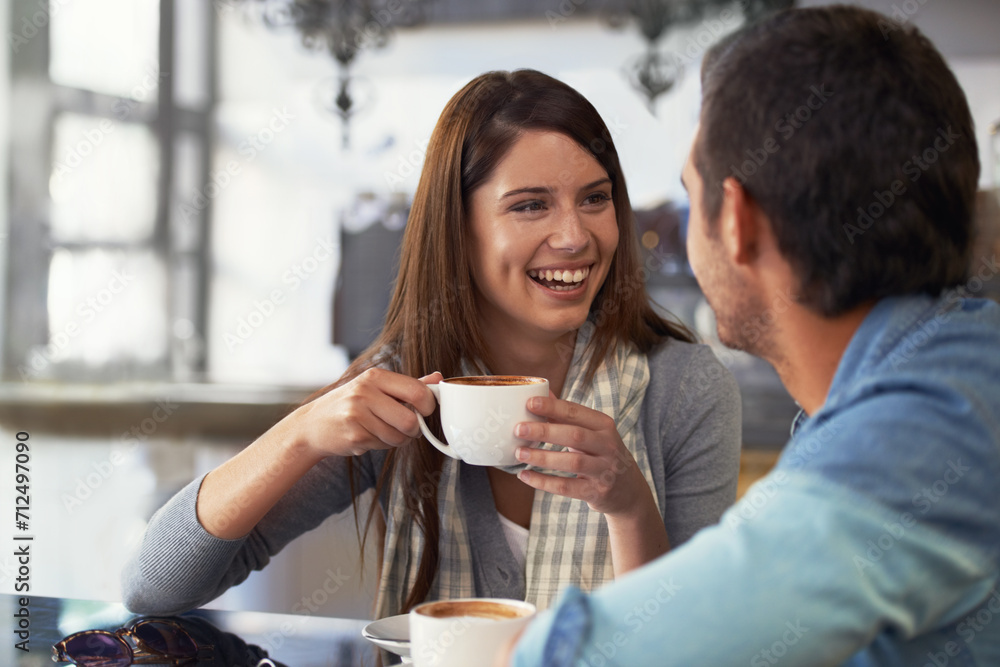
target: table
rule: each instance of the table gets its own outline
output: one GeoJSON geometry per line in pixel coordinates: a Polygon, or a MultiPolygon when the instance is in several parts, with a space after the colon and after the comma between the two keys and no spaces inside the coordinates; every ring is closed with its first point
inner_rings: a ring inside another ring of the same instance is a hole
{"type": "MultiPolygon", "coordinates": [[[[247,643],[256,645],[266,650],[270,657],[290,667],[375,667],[377,650],[360,636],[361,630],[368,622],[363,620],[250,612],[219,611],[200,609],[185,615],[197,615],[222,630],[236,635],[247,643]]],[[[50,597],[27,596],[28,651],[19,650],[15,645],[22,640],[17,634],[22,617],[22,595],[0,594],[0,665],[7,667],[51,667],[56,664],[51,661],[52,646],[66,636],[86,629],[104,629],[113,631],[136,617],[118,603],[50,597]]]]}

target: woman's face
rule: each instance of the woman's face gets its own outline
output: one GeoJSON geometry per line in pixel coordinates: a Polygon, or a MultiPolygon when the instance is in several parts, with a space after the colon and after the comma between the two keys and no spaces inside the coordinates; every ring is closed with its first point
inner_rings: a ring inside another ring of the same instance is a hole
{"type": "Polygon", "coordinates": [[[589,153],[564,134],[548,131],[524,131],[496,168],[491,178],[473,192],[468,203],[473,278],[486,332],[554,338],[579,328],[587,317],[591,304],[607,275],[618,241],[618,228],[612,196],[612,183],[606,171],[589,153]]]}

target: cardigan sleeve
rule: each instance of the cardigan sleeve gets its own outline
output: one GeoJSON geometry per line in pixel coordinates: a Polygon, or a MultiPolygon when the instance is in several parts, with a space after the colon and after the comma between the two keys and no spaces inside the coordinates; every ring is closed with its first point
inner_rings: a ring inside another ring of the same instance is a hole
{"type": "MultiPolygon", "coordinates": [[[[204,475],[193,481],[182,489],[151,517],[142,541],[128,561],[122,573],[123,602],[133,613],[173,615],[198,607],[214,599],[231,587],[244,581],[252,571],[262,569],[276,553],[298,536],[319,526],[327,517],[347,509],[353,500],[345,459],[333,456],[317,464],[290,489],[245,537],[234,539],[221,539],[210,534],[199,523],[196,512],[197,497],[204,475]]],[[[385,453],[369,452],[354,459],[360,471],[354,493],[358,494],[373,486],[385,453]]]]}

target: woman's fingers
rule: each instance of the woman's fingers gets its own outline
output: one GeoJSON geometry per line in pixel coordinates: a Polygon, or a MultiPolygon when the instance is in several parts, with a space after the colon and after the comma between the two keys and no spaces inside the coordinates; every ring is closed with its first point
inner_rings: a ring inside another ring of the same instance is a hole
{"type": "Polygon", "coordinates": [[[550,397],[532,397],[526,404],[527,409],[534,414],[548,419],[554,422],[577,425],[590,430],[604,430],[615,427],[613,419],[604,413],[573,402],[550,397]]]}
{"type": "Polygon", "coordinates": [[[552,452],[533,448],[523,447],[518,449],[518,458],[524,462],[546,470],[573,473],[577,477],[564,477],[533,470],[523,470],[518,475],[520,480],[536,489],[585,501],[596,511],[610,515],[615,515],[629,512],[643,491],[648,492],[648,488],[632,457],[626,450],[613,457],[595,457],[584,454],[568,452],[552,452]]]}
{"type": "Polygon", "coordinates": [[[612,418],[602,413],[571,402],[548,398],[529,401],[529,408],[533,413],[547,417],[549,422],[521,422],[515,428],[516,436],[527,440],[547,442],[567,448],[555,451],[532,447],[521,447],[515,452],[518,460],[541,470],[568,473],[574,477],[564,477],[534,470],[523,470],[518,477],[528,485],[540,490],[585,501],[594,510],[611,516],[630,511],[634,506],[640,490],[646,486],[633,457],[623,443],[612,418]]]}
{"type": "Polygon", "coordinates": [[[388,440],[379,437],[388,444],[396,446],[403,444],[407,440],[411,439],[420,435],[420,430],[416,415],[412,409],[389,397],[382,397],[382,400],[372,400],[369,408],[373,418],[389,427],[392,432],[388,440]]]}
{"type": "Polygon", "coordinates": [[[607,466],[604,458],[587,455],[572,451],[554,451],[531,447],[521,447],[516,450],[516,455],[519,461],[541,469],[558,471],[578,475],[592,477],[598,476],[607,466]]]}
{"type": "Polygon", "coordinates": [[[536,471],[523,470],[518,473],[519,480],[536,489],[562,496],[590,502],[593,495],[590,481],[579,478],[562,477],[544,474],[536,471]]]}
{"type": "Polygon", "coordinates": [[[402,444],[410,438],[398,426],[406,427],[404,422],[409,418],[403,413],[414,413],[386,395],[371,397],[355,394],[348,394],[328,406],[315,407],[308,405],[303,407],[310,408],[310,420],[314,439],[324,448],[339,441],[343,446],[328,453],[344,455],[358,455],[370,449],[381,449],[402,444]],[[384,405],[379,407],[379,398],[384,405]]]}
{"type": "Polygon", "coordinates": [[[431,391],[427,388],[427,384],[433,384],[441,380],[435,378],[436,372],[424,378],[418,379],[390,371],[378,368],[370,368],[360,375],[355,380],[364,391],[374,391],[385,394],[402,403],[409,404],[426,416],[432,413],[436,407],[436,402],[431,391]]]}
{"type": "Polygon", "coordinates": [[[440,381],[440,374],[436,373],[417,379],[380,368],[373,368],[365,371],[351,381],[301,408],[296,413],[312,447],[328,454],[357,455],[371,449],[382,449],[404,445],[420,433],[414,408],[426,415],[432,413],[436,407],[435,397],[427,385],[440,381]]]}
{"type": "Polygon", "coordinates": [[[519,438],[532,442],[546,442],[563,446],[576,451],[597,455],[613,452],[617,447],[619,437],[613,423],[609,417],[608,422],[611,427],[611,431],[595,431],[582,426],[563,423],[543,422],[520,422],[515,427],[515,435],[519,438]]]}
{"type": "Polygon", "coordinates": [[[379,370],[365,379],[369,385],[363,393],[362,400],[373,418],[371,422],[365,425],[371,433],[390,446],[399,446],[420,434],[418,419],[411,406],[426,416],[436,409],[436,402],[427,385],[441,381],[440,373],[435,372],[418,380],[392,372],[379,370]]]}

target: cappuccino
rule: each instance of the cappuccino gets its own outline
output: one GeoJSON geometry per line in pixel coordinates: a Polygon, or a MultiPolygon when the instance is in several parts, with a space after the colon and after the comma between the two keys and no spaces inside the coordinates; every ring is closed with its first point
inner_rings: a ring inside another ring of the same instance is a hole
{"type": "Polygon", "coordinates": [[[545,382],[545,379],[536,377],[525,376],[488,375],[490,376],[472,376],[452,378],[444,381],[448,383],[469,386],[509,386],[539,384],[545,382]]]}
{"type": "Polygon", "coordinates": [[[525,601],[499,598],[461,598],[422,603],[409,612],[411,652],[415,667],[466,667],[487,663],[513,638],[517,636],[534,618],[535,606],[525,601]]]}
{"type": "Polygon", "coordinates": [[[464,617],[473,617],[494,620],[505,620],[530,616],[533,612],[530,607],[522,606],[514,606],[509,604],[483,600],[464,600],[462,601],[441,601],[424,606],[418,609],[417,613],[437,618],[464,617]]]}

